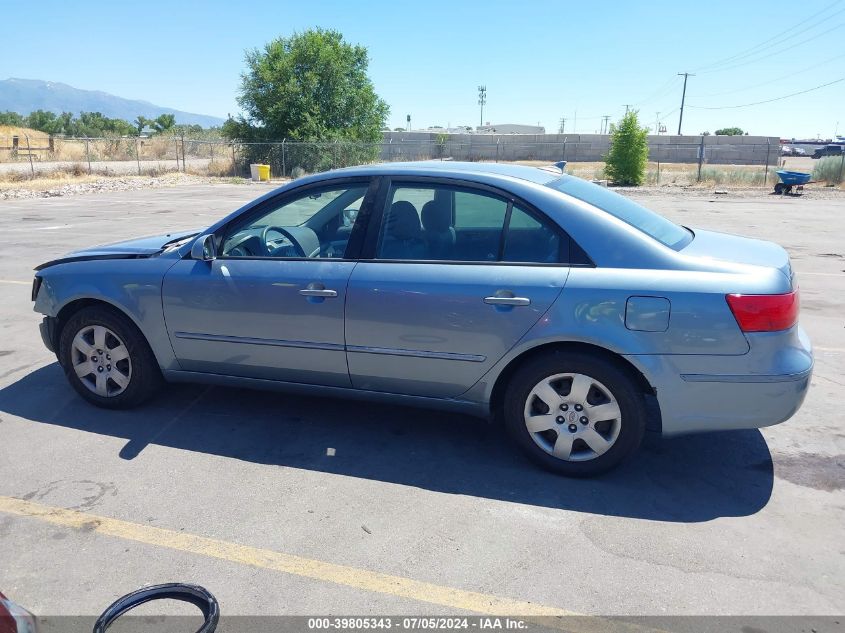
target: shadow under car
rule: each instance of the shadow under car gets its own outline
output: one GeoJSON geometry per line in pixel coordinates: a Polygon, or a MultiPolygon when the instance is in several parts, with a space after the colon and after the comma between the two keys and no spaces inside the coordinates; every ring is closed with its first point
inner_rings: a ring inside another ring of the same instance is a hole
{"type": "Polygon", "coordinates": [[[41,368],[0,390],[0,411],[31,421],[127,439],[119,456],[133,460],[149,443],[258,463],[377,480],[451,494],[459,494],[586,513],[674,522],[701,522],[724,516],[749,516],[764,507],[772,494],[773,462],[762,434],[757,430],[733,431],[665,439],[649,432],[640,452],[613,471],[596,479],[568,479],[539,470],[521,456],[502,428],[471,417],[443,412],[327,398],[293,396],[281,393],[198,386],[168,386],[148,405],[131,411],[98,410],[75,395],[57,362],[41,368]],[[335,449],[333,457],[326,454],[329,447],[335,449]]]}

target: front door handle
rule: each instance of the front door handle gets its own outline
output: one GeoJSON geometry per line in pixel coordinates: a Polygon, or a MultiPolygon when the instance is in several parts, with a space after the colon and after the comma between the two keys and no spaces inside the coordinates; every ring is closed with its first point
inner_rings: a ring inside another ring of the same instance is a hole
{"type": "Polygon", "coordinates": [[[506,296],[492,296],[484,298],[484,303],[490,305],[517,306],[529,306],[531,303],[530,299],[526,297],[506,296]]]}
{"type": "Polygon", "coordinates": [[[303,289],[299,290],[299,294],[307,297],[330,298],[337,297],[337,291],[325,288],[323,284],[314,282],[309,284],[303,289]]]}
{"type": "Polygon", "coordinates": [[[308,297],[319,297],[326,298],[337,297],[337,293],[335,290],[325,289],[303,289],[299,291],[299,294],[308,297]]]}

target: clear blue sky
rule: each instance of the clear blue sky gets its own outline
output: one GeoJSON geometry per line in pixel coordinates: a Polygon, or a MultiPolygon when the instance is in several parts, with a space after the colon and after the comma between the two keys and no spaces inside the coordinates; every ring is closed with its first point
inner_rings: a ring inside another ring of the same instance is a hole
{"type": "MultiPolygon", "coordinates": [[[[0,0],[0,79],[15,77],[52,80],[189,111],[220,116],[237,112],[236,98],[244,50],[313,26],[339,29],[349,41],[367,46],[371,55],[370,74],[376,89],[391,107],[390,127],[404,126],[405,114],[411,114],[414,127],[479,124],[476,88],[485,83],[489,93],[483,119],[495,122],[539,123],[556,132],[561,117],[567,117],[566,131],[595,132],[603,115],[622,116],[626,102],[639,109],[646,124],[653,125],[658,110],[670,132],[677,131],[682,79],[676,73],[689,70],[687,106],[729,106],[773,99],[845,77],[845,0],[710,0],[696,3],[676,0],[583,2],[555,1],[340,1],[254,2],[182,0],[127,2],[0,0]]],[[[691,134],[735,124],[755,134],[827,137],[845,133],[845,86],[845,81],[784,100],[745,108],[711,110],[686,108],[683,131],[691,134]]]]}

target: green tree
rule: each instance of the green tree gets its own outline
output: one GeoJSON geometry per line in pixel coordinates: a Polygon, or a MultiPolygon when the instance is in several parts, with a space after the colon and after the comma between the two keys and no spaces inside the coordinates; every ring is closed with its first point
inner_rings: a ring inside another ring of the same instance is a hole
{"type": "Polygon", "coordinates": [[[55,113],[49,111],[37,110],[30,113],[26,119],[26,127],[50,134],[58,133],[57,127],[61,125],[57,124],[57,117],[55,113]]]}
{"type": "Polygon", "coordinates": [[[715,135],[728,135],[726,136],[742,135],[745,133],[741,128],[737,127],[731,127],[729,128],[723,128],[715,130],[715,135]]]}
{"type": "Polygon", "coordinates": [[[142,115],[138,115],[133,123],[137,130],[138,135],[140,135],[144,129],[146,127],[151,125],[153,121],[149,119],[142,115]]]}
{"type": "Polygon", "coordinates": [[[648,129],[640,126],[637,110],[630,110],[621,120],[618,125],[611,123],[610,132],[610,148],[606,158],[605,173],[612,182],[619,185],[640,185],[644,181],[648,158],[648,129]]]}
{"type": "Polygon", "coordinates": [[[25,118],[17,112],[9,111],[0,112],[0,125],[4,125],[18,127],[24,127],[26,123],[25,118]]]}
{"type": "Polygon", "coordinates": [[[160,134],[171,130],[175,125],[175,116],[172,114],[162,114],[149,123],[155,132],[160,134]]]}
{"type": "MultiPolygon", "coordinates": [[[[317,28],[271,41],[260,50],[247,51],[245,58],[247,69],[243,74],[238,102],[245,114],[224,124],[223,131],[229,138],[247,141],[287,139],[291,141],[352,142],[371,144],[363,154],[356,153],[348,143],[342,147],[342,162],[361,162],[372,159],[376,143],[381,142],[382,132],[389,110],[387,103],[377,95],[367,73],[369,60],[366,48],[348,43],[338,31],[317,28]]],[[[302,166],[309,170],[326,166],[328,151],[324,149],[307,156],[302,152],[297,158],[302,166]]],[[[332,160],[341,161],[339,150],[332,160]]]]}

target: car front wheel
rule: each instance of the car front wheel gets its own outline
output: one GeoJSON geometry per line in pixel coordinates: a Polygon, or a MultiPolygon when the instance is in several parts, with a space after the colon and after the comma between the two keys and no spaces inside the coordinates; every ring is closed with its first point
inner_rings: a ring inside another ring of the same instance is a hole
{"type": "Polygon", "coordinates": [[[646,410],[643,395],[629,373],[618,364],[603,357],[579,353],[554,352],[530,360],[516,371],[511,380],[504,401],[504,420],[510,434],[528,457],[544,468],[569,476],[593,476],[611,469],[637,449],[642,441],[646,425],[646,410]]]}
{"type": "Polygon", "coordinates": [[[129,408],[139,405],[153,395],[161,383],[161,374],[155,358],[141,332],[127,317],[112,309],[104,306],[90,306],[79,311],[70,318],[63,328],[60,337],[59,356],[67,377],[73,387],[83,398],[100,407],[118,409],[129,408]]]}

